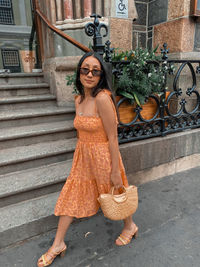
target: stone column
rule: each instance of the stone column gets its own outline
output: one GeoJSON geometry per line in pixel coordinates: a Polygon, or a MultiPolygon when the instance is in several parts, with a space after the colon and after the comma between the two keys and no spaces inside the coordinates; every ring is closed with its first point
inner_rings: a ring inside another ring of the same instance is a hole
{"type": "Polygon", "coordinates": [[[104,15],[105,17],[109,17],[111,14],[110,13],[111,5],[111,1],[109,0],[104,0],[104,15]]]}
{"type": "Polygon", "coordinates": [[[95,13],[102,16],[103,15],[102,12],[102,1],[100,0],[98,1],[96,1],[96,9],[95,13]]]}
{"type": "Polygon", "coordinates": [[[80,19],[81,17],[81,9],[82,5],[81,7],[82,0],[76,0],[75,11],[76,15],[76,19],[80,19]]]}
{"type": "Polygon", "coordinates": [[[73,9],[72,0],[64,0],[64,11],[65,19],[73,19],[73,9]]]}
{"type": "Polygon", "coordinates": [[[92,0],[84,0],[84,17],[90,17],[90,16],[92,13],[92,0]]]}
{"type": "Polygon", "coordinates": [[[61,24],[63,19],[62,18],[62,2],[61,1],[63,0],[56,0],[57,15],[57,24],[61,24]]]}
{"type": "Polygon", "coordinates": [[[56,24],[56,7],[55,0],[50,0],[50,5],[51,19],[52,24],[56,24]]]}

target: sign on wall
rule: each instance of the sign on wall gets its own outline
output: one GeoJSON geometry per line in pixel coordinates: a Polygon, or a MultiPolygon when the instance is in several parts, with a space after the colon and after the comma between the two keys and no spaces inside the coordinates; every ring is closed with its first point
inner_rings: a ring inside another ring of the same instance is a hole
{"type": "Polygon", "coordinates": [[[118,0],[114,1],[116,2],[116,17],[121,18],[128,18],[128,0],[118,0]]]}

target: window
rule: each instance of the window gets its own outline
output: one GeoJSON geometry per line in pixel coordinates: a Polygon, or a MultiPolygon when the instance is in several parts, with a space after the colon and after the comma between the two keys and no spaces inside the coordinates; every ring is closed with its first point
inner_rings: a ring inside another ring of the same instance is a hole
{"type": "Polygon", "coordinates": [[[0,0],[0,24],[14,25],[12,24],[14,24],[14,20],[12,6],[12,0],[0,0]]]}
{"type": "Polygon", "coordinates": [[[19,72],[21,71],[19,58],[19,54],[18,50],[4,49],[1,50],[2,55],[3,65],[4,69],[10,69],[11,72],[19,72]]]}

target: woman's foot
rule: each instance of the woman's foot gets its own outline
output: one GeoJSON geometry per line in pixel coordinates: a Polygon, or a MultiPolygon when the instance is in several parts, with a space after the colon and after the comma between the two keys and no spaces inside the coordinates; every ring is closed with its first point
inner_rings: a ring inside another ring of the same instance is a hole
{"type": "Polygon", "coordinates": [[[53,262],[56,257],[56,256],[61,255],[59,256],[64,257],[65,253],[66,253],[67,247],[64,242],[63,244],[61,244],[57,246],[53,246],[44,254],[40,257],[37,263],[37,266],[40,267],[48,266],[53,262]]]}
{"type": "Polygon", "coordinates": [[[136,224],[133,224],[130,228],[124,227],[123,231],[122,232],[118,238],[117,238],[115,243],[117,244],[115,245],[122,246],[126,245],[130,243],[133,237],[137,238],[138,234],[138,228],[136,224]]]}

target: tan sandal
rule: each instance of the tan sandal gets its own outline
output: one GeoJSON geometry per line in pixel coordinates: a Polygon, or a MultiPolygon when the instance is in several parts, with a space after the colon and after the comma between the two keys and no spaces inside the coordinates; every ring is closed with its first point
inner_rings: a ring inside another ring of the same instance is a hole
{"type": "Polygon", "coordinates": [[[124,230],[117,239],[116,242],[115,242],[117,246],[122,246],[126,245],[130,243],[133,237],[136,239],[138,236],[138,228],[136,225],[136,229],[134,233],[133,234],[128,231],[124,230]],[[118,239],[121,243],[122,244],[117,243],[117,241],[118,239]]]}
{"type": "Polygon", "coordinates": [[[49,266],[59,254],[61,256],[59,257],[64,257],[67,249],[67,248],[66,244],[65,247],[60,251],[56,253],[52,251],[51,252],[51,248],[44,254],[41,256],[37,263],[37,265],[38,267],[42,267],[49,266]],[[50,256],[50,260],[46,260],[46,257],[47,255],[50,256]]]}

